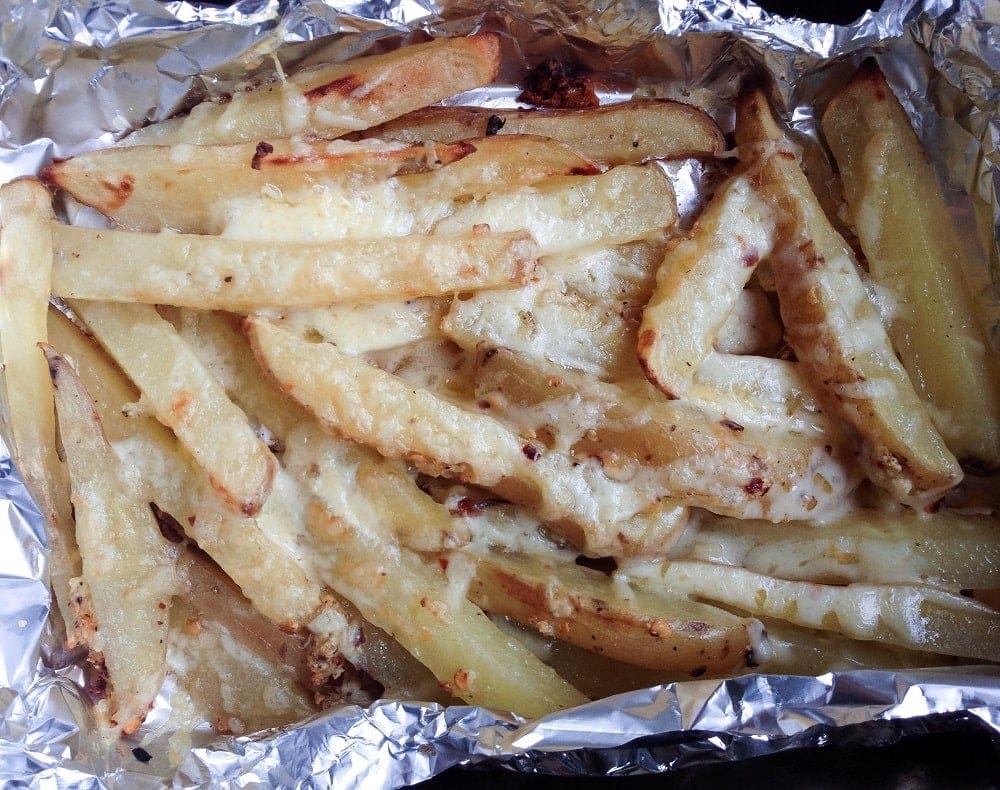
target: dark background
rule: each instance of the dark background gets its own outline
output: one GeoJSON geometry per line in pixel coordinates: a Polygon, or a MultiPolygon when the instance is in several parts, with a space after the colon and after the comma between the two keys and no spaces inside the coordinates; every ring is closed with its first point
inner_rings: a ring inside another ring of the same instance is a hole
{"type": "MultiPolygon", "coordinates": [[[[667,774],[615,778],[587,779],[483,770],[452,769],[416,787],[426,790],[456,790],[474,787],[478,790],[523,790],[542,787],[563,790],[618,788],[622,790],[710,790],[735,787],[745,790],[774,790],[778,788],[801,788],[805,790],[845,790],[857,788],[888,788],[898,790],[922,790],[936,788],[1000,789],[1000,736],[972,716],[958,715],[939,722],[934,735],[918,732],[905,723],[882,723],[872,746],[873,734],[862,726],[832,733],[824,748],[794,750],[738,762],[722,762],[691,767],[667,774]]],[[[766,10],[784,16],[795,16],[818,22],[851,23],[867,10],[879,8],[880,2],[845,0],[755,0],[766,10]]]]}

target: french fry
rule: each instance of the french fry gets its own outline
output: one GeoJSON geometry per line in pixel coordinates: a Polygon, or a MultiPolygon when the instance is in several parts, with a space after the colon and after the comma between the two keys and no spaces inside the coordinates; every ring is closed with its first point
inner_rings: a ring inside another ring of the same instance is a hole
{"type": "Polygon", "coordinates": [[[470,144],[401,147],[314,140],[281,140],[220,146],[194,146],[182,143],[171,146],[120,147],[95,151],[55,163],[42,172],[47,183],[66,191],[83,204],[96,208],[119,225],[130,230],[156,232],[166,229],[187,233],[217,233],[221,228],[216,207],[225,200],[268,193],[277,195],[309,185],[329,183],[363,183],[385,180],[398,174],[432,169],[460,159],[476,149],[470,144]]]}
{"type": "Polygon", "coordinates": [[[645,304],[652,292],[655,282],[655,272],[663,257],[665,242],[663,237],[652,236],[639,241],[626,244],[609,246],[556,256],[549,256],[545,262],[546,270],[549,274],[565,284],[573,293],[596,302],[604,301],[613,298],[632,308],[645,304]]]}
{"type": "Polygon", "coordinates": [[[80,301],[71,305],[91,331],[142,391],[143,400],[163,424],[170,427],[199,464],[207,471],[212,485],[228,507],[238,513],[252,515],[258,512],[271,491],[277,463],[267,446],[255,435],[242,411],[230,401],[221,387],[177,334],[171,325],[159,316],[153,307],[141,305],[120,305],[80,301]]]}
{"type": "Polygon", "coordinates": [[[953,590],[1000,587],[1000,526],[996,519],[943,512],[928,517],[909,512],[891,514],[858,509],[825,526],[789,523],[777,535],[772,524],[765,522],[711,517],[703,518],[675,557],[742,566],[749,570],[788,580],[840,585],[857,583],[878,584],[919,584],[953,590]]]}
{"type": "Polygon", "coordinates": [[[769,255],[773,246],[775,225],[772,209],[757,195],[750,172],[735,177],[721,187],[700,217],[689,238],[669,248],[657,274],[657,285],[644,311],[638,334],[638,356],[648,379],[669,398],[675,399],[687,393],[698,367],[711,350],[716,336],[732,311],[758,262],[769,255]]]}
{"type": "MultiPolygon", "coordinates": [[[[529,231],[539,244],[539,255],[550,255],[597,246],[606,246],[650,237],[672,226],[677,219],[676,204],[670,180],[655,167],[619,167],[600,175],[554,177],[532,184],[455,202],[450,196],[439,192],[436,182],[423,175],[405,177],[361,190],[307,190],[285,196],[281,201],[265,198],[230,200],[223,208],[228,218],[223,235],[233,239],[249,240],[322,242],[338,239],[381,239],[412,234],[466,234],[487,225],[494,232],[529,231]]],[[[431,175],[449,179],[446,168],[431,175]]],[[[471,156],[454,164],[462,166],[471,156]]]]}
{"type": "Polygon", "coordinates": [[[76,522],[76,537],[82,559],[82,577],[77,600],[88,598],[92,610],[80,616],[93,619],[85,628],[93,658],[105,666],[108,674],[108,698],[96,706],[103,725],[114,734],[130,734],[139,728],[165,677],[169,606],[178,586],[176,574],[177,547],[168,543],[160,534],[141,483],[126,472],[104,436],[89,395],[67,361],[46,346],[46,354],[53,379],[60,434],[67,461],[76,522]]]}
{"type": "MultiPolygon", "coordinates": [[[[103,350],[58,312],[50,310],[50,337],[76,359],[111,439],[132,468],[138,469],[149,483],[152,497],[239,586],[255,608],[282,632],[299,641],[304,628],[312,634],[313,649],[341,652],[392,690],[429,699],[438,689],[426,687],[425,671],[394,642],[379,631],[366,626],[364,646],[355,645],[356,637],[344,630],[355,616],[344,602],[331,601],[302,547],[311,543],[297,503],[302,497],[297,486],[279,485],[279,491],[253,519],[236,516],[220,505],[205,475],[178,449],[175,437],[151,416],[123,414],[139,394],[103,350]]],[[[245,396],[240,405],[257,415],[266,415],[266,425],[284,438],[309,415],[261,377],[249,354],[247,344],[222,315],[190,314],[198,319],[183,322],[182,333],[206,359],[213,359],[212,373],[230,373],[221,379],[245,396]]],[[[210,585],[185,562],[186,599],[199,606],[218,592],[219,580],[210,585]]],[[[237,622],[240,631],[260,631],[255,625],[237,622]]]]}
{"type": "Polygon", "coordinates": [[[441,336],[439,325],[447,312],[451,301],[448,297],[425,297],[413,299],[341,304],[320,308],[285,311],[278,321],[282,327],[306,339],[318,339],[333,344],[345,353],[355,356],[441,336]]]}
{"type": "Polygon", "coordinates": [[[768,654],[759,656],[761,672],[772,674],[793,674],[815,676],[829,672],[848,671],[871,667],[883,669],[906,668],[924,668],[941,663],[942,656],[931,653],[903,648],[879,642],[849,639],[838,633],[801,627],[775,618],[761,617],[767,636],[768,654]]]}
{"type": "Polygon", "coordinates": [[[790,430],[809,436],[842,437],[842,432],[837,423],[819,407],[813,388],[797,363],[768,357],[742,356],[712,352],[703,360],[686,398],[688,402],[708,412],[716,411],[728,419],[745,426],[753,426],[764,430],[773,429],[790,430]]]}
{"type": "Polygon", "coordinates": [[[679,597],[672,600],[630,589],[626,595],[605,575],[573,565],[558,565],[540,558],[490,552],[471,555],[476,572],[468,593],[473,601],[486,611],[507,616],[548,635],[632,665],[667,671],[688,671],[696,676],[728,674],[745,667],[752,648],[753,621],[679,597]]]}
{"type": "Polygon", "coordinates": [[[445,38],[339,64],[326,64],[297,72],[288,79],[269,83],[257,89],[237,92],[228,103],[203,102],[185,116],[143,128],[124,139],[123,145],[134,145],[190,143],[203,145],[250,142],[310,133],[330,139],[391,120],[403,114],[461,92],[486,85],[495,78],[499,68],[499,37],[492,32],[465,37],[445,38]]]}
{"type": "MultiPolygon", "coordinates": [[[[314,713],[313,694],[308,685],[302,638],[296,635],[284,635],[272,624],[257,615],[259,621],[289,641],[278,644],[287,651],[284,659],[254,634],[235,626],[226,611],[241,604],[253,613],[252,605],[225,590],[225,576],[216,569],[213,575],[216,594],[205,599],[206,608],[199,608],[183,598],[174,601],[170,614],[171,627],[168,636],[168,670],[177,680],[169,704],[179,708],[179,698],[184,700],[183,714],[192,720],[210,722],[218,734],[249,733],[303,719],[314,713]]],[[[168,758],[172,764],[178,762],[185,750],[174,740],[168,758]]],[[[172,730],[179,728],[169,719],[165,726],[172,730]]]]}
{"type": "MultiPolygon", "coordinates": [[[[222,384],[234,402],[268,429],[279,448],[283,448],[287,438],[296,427],[312,420],[312,415],[260,373],[248,343],[225,315],[200,311],[180,310],[177,319],[178,332],[205,365],[222,384]]],[[[402,463],[383,458],[364,447],[352,443],[343,448],[343,458],[353,468],[358,491],[367,500],[368,505],[405,545],[416,551],[436,551],[461,545],[469,541],[469,527],[460,520],[453,519],[447,511],[418,488],[402,463]]]]}
{"type": "Polygon", "coordinates": [[[336,590],[354,603],[365,617],[391,634],[433,672],[448,691],[471,703],[511,710],[532,717],[585,702],[585,698],[540,661],[523,645],[505,636],[464,595],[463,587],[454,585],[439,567],[426,565],[418,556],[394,544],[378,520],[358,508],[349,492],[357,484],[345,470],[340,455],[344,446],[311,430],[290,438],[286,459],[292,473],[298,475],[313,497],[307,509],[306,521],[321,553],[316,560],[326,568],[325,576],[336,590]]]}
{"type": "Polygon", "coordinates": [[[129,466],[138,470],[151,489],[151,498],[183,528],[232,578],[263,615],[291,632],[311,621],[322,607],[322,587],[303,567],[303,559],[274,540],[295,523],[266,507],[254,520],[235,514],[221,504],[205,473],[180,450],[173,434],[151,416],[135,413],[132,407],[140,393],[101,348],[58,312],[50,309],[49,330],[52,345],[74,358],[111,442],[128,461],[129,466]]]}
{"type": "Polygon", "coordinates": [[[772,521],[813,518],[814,513],[836,511],[856,482],[846,462],[846,447],[828,444],[832,437],[803,437],[789,431],[758,430],[724,420],[712,423],[709,415],[682,401],[653,400],[575,372],[535,364],[505,349],[485,349],[476,378],[476,398],[520,431],[551,437],[557,447],[567,447],[571,457],[579,460],[596,456],[605,468],[624,478],[641,471],[678,502],[741,518],[762,518],[772,521]]]}
{"type": "Polygon", "coordinates": [[[840,169],[848,205],[873,280],[894,297],[889,335],[920,395],[931,404],[931,415],[950,450],[961,459],[1000,468],[1000,371],[978,324],[963,272],[962,258],[971,255],[959,238],[936,177],[905,114],[874,61],[867,61],[849,85],[831,101],[823,117],[823,131],[840,169]]]}
{"type": "Polygon", "coordinates": [[[962,596],[933,588],[914,585],[876,585],[856,584],[836,586],[781,580],[741,568],[701,562],[674,561],[663,564],[658,578],[652,575],[642,577],[651,581],[650,588],[662,590],[666,593],[688,595],[696,600],[735,607],[755,615],[767,615],[805,627],[838,632],[852,639],[881,641],[923,651],[995,661],[1000,660],[1000,612],[962,596]]]}
{"type": "Polygon", "coordinates": [[[467,196],[480,196],[492,191],[504,191],[533,184],[548,178],[559,176],[593,176],[601,172],[597,166],[570,147],[551,139],[529,135],[508,135],[500,137],[480,137],[453,144],[474,149],[448,166],[425,173],[404,174],[399,177],[399,184],[416,195],[421,192],[438,198],[452,200],[467,196]]]}
{"type": "Polygon", "coordinates": [[[778,245],[770,260],[775,273],[782,316],[789,340],[803,369],[832,412],[852,426],[863,438],[862,464],[871,480],[898,498],[919,506],[931,504],[962,479],[962,472],[933,425],[910,380],[891,347],[884,328],[860,278],[850,247],[828,222],[792,152],[781,148],[782,140],[764,95],[758,92],[742,99],[737,109],[737,140],[742,146],[772,140],[776,150],[764,153],[759,165],[763,193],[781,213],[778,245]]]}
{"type": "Polygon", "coordinates": [[[493,195],[460,207],[434,226],[434,233],[457,233],[484,223],[496,232],[527,228],[538,243],[540,255],[552,255],[592,246],[606,246],[638,240],[673,226],[677,219],[676,201],[669,179],[659,170],[649,167],[621,166],[601,175],[554,178],[535,186],[493,195]]]}
{"type": "Polygon", "coordinates": [[[466,299],[453,300],[440,325],[442,332],[464,349],[474,352],[479,344],[503,345],[519,353],[589,373],[610,380],[627,377],[637,369],[634,360],[634,325],[629,333],[625,320],[614,314],[612,306],[593,304],[571,292],[565,292],[558,281],[547,277],[538,282],[504,292],[494,291],[479,292],[466,299]]]}
{"type": "MultiPolygon", "coordinates": [[[[440,322],[440,330],[464,349],[474,351],[479,343],[504,346],[519,353],[585,372],[611,382],[633,381],[641,373],[635,353],[641,312],[640,301],[631,295],[619,294],[620,289],[611,290],[613,298],[582,293],[563,279],[552,264],[552,257],[544,261],[545,276],[519,289],[484,291],[453,301],[440,322]]],[[[725,320],[716,337],[716,347],[727,349],[726,354],[749,354],[770,351],[781,338],[781,327],[762,291],[743,290],[737,297],[736,307],[725,320]]],[[[337,339],[347,332],[346,325],[343,332],[328,335],[337,339]]]]}
{"type": "Polygon", "coordinates": [[[0,187],[0,382],[1,418],[10,453],[45,517],[47,542],[51,555],[49,578],[59,609],[68,628],[75,620],[70,604],[70,579],[80,574],[80,559],[74,539],[67,472],[57,452],[52,383],[46,363],[36,344],[47,341],[46,314],[49,300],[52,257],[51,222],[53,218],[50,194],[36,180],[20,179],[0,187]]]}
{"type": "Polygon", "coordinates": [[[470,107],[426,107],[364,132],[359,136],[410,142],[430,140],[450,142],[491,134],[534,134],[552,138],[566,143],[590,159],[610,165],[633,164],[657,158],[717,157],[725,150],[725,141],[721,131],[704,112],[693,106],[666,100],[633,100],[627,102],[582,110],[517,110],[470,107]]]}
{"type": "Polygon", "coordinates": [[[584,371],[608,381],[634,379],[639,372],[634,350],[636,330],[642,306],[652,291],[656,268],[662,258],[662,244],[656,239],[545,258],[543,275],[538,281],[518,289],[477,293],[452,302],[439,328],[464,349],[473,353],[480,342],[503,346],[532,357],[584,371]]]}
{"type": "Polygon", "coordinates": [[[204,236],[161,234],[152,243],[148,234],[56,226],[56,263],[53,275],[53,292],[68,299],[164,304],[241,312],[269,306],[309,307],[374,297],[401,298],[425,296],[486,287],[504,287],[526,282],[534,269],[537,249],[527,233],[476,233],[452,237],[405,237],[366,241],[344,241],[319,244],[239,241],[204,236]]]}
{"type": "Polygon", "coordinates": [[[543,452],[542,448],[486,416],[462,409],[424,390],[414,389],[394,376],[341,353],[328,344],[309,344],[266,321],[248,318],[247,327],[255,355],[277,383],[336,433],[371,446],[387,458],[404,458],[428,474],[443,475],[497,490],[504,497],[538,508],[541,517],[594,557],[618,553],[639,554],[660,551],[672,545],[687,519],[684,509],[659,497],[656,491],[618,484],[604,476],[599,467],[590,463],[575,464],[558,452],[543,452]]]}

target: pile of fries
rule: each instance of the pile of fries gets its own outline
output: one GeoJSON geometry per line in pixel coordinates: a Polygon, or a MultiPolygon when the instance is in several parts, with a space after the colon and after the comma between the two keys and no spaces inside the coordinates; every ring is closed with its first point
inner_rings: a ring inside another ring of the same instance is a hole
{"type": "Polygon", "coordinates": [[[996,477],[963,484],[963,472],[1000,467],[1000,378],[961,272],[960,248],[939,187],[901,108],[875,67],[866,65],[829,105],[822,126],[839,168],[856,250],[823,209],[762,92],[746,93],[736,108],[735,157],[717,125],[697,107],[649,99],[587,109],[488,110],[430,105],[497,79],[500,38],[485,32],[300,72],[136,132],[114,147],[64,161],[0,189],[0,329],[6,437],[50,527],[51,577],[70,648],[86,651],[96,717],[110,738],[137,732],[169,671],[178,677],[173,706],[230,733],[295,720],[319,706],[391,696],[470,702],[533,717],[656,681],[763,670],[814,673],[847,666],[909,666],[960,660],[1000,661],[1000,533],[996,477]],[[660,160],[709,159],[727,174],[692,228],[680,230],[674,190],[660,160]],[[56,219],[51,190],[103,213],[106,227],[76,227],[56,219]]]}

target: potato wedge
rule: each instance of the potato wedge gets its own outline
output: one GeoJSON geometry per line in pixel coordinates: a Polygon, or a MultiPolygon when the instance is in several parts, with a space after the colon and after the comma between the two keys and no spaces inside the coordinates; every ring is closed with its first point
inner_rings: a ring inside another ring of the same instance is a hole
{"type": "Polygon", "coordinates": [[[56,433],[52,383],[46,362],[36,345],[47,341],[46,316],[49,301],[52,260],[51,222],[53,218],[50,193],[35,179],[20,179],[0,187],[0,364],[0,417],[11,456],[44,516],[50,557],[49,578],[59,610],[68,629],[75,619],[70,604],[70,579],[80,575],[80,559],[74,536],[67,472],[56,450],[56,433]]]}
{"type": "MultiPolygon", "coordinates": [[[[396,179],[360,189],[307,190],[285,195],[281,202],[268,198],[238,199],[219,206],[226,217],[223,235],[239,240],[298,241],[324,242],[339,239],[379,239],[425,233],[444,235],[467,234],[486,225],[494,232],[529,231],[539,244],[539,255],[550,255],[597,246],[608,246],[653,236],[672,226],[677,220],[676,204],[669,178],[653,167],[619,167],[601,175],[554,177],[534,184],[455,201],[423,175],[396,179]]],[[[447,180],[446,168],[438,172],[447,180]]]]}
{"type": "Polygon", "coordinates": [[[345,445],[304,427],[290,437],[285,459],[291,472],[299,477],[312,497],[307,507],[306,520],[319,551],[316,559],[332,587],[354,603],[365,617],[391,634],[433,672],[447,690],[470,703],[511,710],[529,718],[585,702],[585,698],[532,654],[525,646],[501,633],[482,612],[465,598],[462,586],[453,584],[437,564],[427,565],[417,555],[394,544],[384,524],[351,493],[357,483],[341,455],[345,445]]]}
{"type": "MultiPolygon", "coordinates": [[[[186,309],[177,311],[176,324],[179,333],[203,363],[216,377],[236,404],[265,427],[272,439],[272,447],[283,454],[287,437],[301,424],[313,422],[312,415],[261,373],[248,342],[228,317],[221,314],[186,309]]],[[[405,545],[416,551],[435,551],[462,545],[469,541],[469,527],[460,520],[455,519],[418,487],[401,462],[384,458],[360,445],[346,442],[342,458],[352,467],[358,493],[367,500],[368,505],[405,545]]]]}
{"type": "Polygon", "coordinates": [[[436,234],[457,233],[484,223],[496,232],[527,228],[538,243],[540,255],[554,255],[593,246],[608,246],[638,240],[672,227],[677,221],[676,201],[670,181],[660,170],[650,167],[621,166],[601,175],[554,178],[535,186],[488,196],[460,207],[433,227],[436,234]]]}
{"type": "MultiPolygon", "coordinates": [[[[137,389],[97,343],[85,335],[64,316],[53,309],[49,313],[49,331],[52,344],[75,360],[109,439],[119,455],[148,482],[150,497],[234,580],[262,614],[290,632],[308,624],[323,608],[323,586],[306,571],[302,557],[282,547],[278,541],[295,524],[278,509],[267,507],[253,519],[234,514],[220,502],[206,475],[180,448],[174,435],[150,415],[136,414],[132,406],[140,397],[137,389]]],[[[294,535],[285,543],[294,544],[294,535]]]]}
{"type": "Polygon", "coordinates": [[[638,333],[638,356],[648,379],[669,398],[674,399],[686,394],[701,363],[711,351],[716,337],[735,307],[758,262],[769,255],[774,243],[775,222],[772,210],[756,192],[751,173],[744,173],[723,184],[699,218],[689,238],[669,248],[658,272],[656,288],[645,308],[638,333]]]}
{"type": "Polygon", "coordinates": [[[161,234],[153,242],[148,234],[56,226],[56,264],[53,276],[53,292],[68,299],[164,304],[245,312],[264,307],[310,307],[351,300],[418,297],[488,287],[508,287],[528,281],[535,267],[536,246],[525,232],[468,234],[461,236],[421,236],[365,241],[343,241],[324,244],[238,241],[205,236],[161,234]]]}
{"type": "Polygon", "coordinates": [[[153,307],[142,305],[122,305],[80,301],[71,305],[101,343],[142,391],[143,400],[163,424],[170,427],[199,464],[206,470],[214,488],[229,508],[244,515],[258,513],[270,492],[278,463],[267,447],[253,432],[244,413],[230,401],[222,388],[168,323],[158,315],[153,307]]]}
{"type": "Polygon", "coordinates": [[[338,64],[326,64],[299,71],[286,80],[274,81],[253,90],[238,92],[226,103],[205,102],[196,106],[187,116],[171,119],[134,132],[121,143],[127,146],[135,145],[188,143],[202,145],[250,142],[310,133],[330,139],[388,121],[405,113],[493,81],[499,69],[500,41],[496,33],[484,33],[467,37],[444,38],[338,64]]]}
{"type": "Polygon", "coordinates": [[[849,638],[879,641],[934,653],[963,656],[997,662],[1000,658],[1000,612],[962,596],[933,588],[914,585],[864,585],[833,586],[782,580],[736,567],[699,562],[673,561],[664,564],[654,585],[666,593],[687,595],[696,600],[735,607],[753,614],[770,616],[802,626],[841,633],[849,638]]]}
{"type": "MultiPolygon", "coordinates": [[[[801,366],[830,410],[854,428],[863,440],[862,462],[869,478],[899,499],[921,507],[933,503],[962,479],[962,470],[948,450],[893,351],[884,328],[862,282],[851,249],[829,223],[796,160],[780,139],[774,141],[777,150],[763,153],[759,163],[762,193],[780,213],[779,243],[770,261],[776,276],[781,312],[788,338],[801,366]]],[[[743,98],[737,108],[737,140],[743,145],[765,142],[779,132],[765,97],[759,92],[743,98]]]]}
{"type": "Polygon", "coordinates": [[[141,725],[164,679],[170,601],[178,589],[176,566],[178,548],[164,540],[153,516],[143,484],[124,468],[105,438],[91,398],[65,358],[45,346],[54,386],[61,440],[66,457],[76,521],[76,536],[82,560],[82,578],[78,601],[88,597],[91,611],[80,615],[93,620],[85,627],[93,661],[104,664],[108,677],[107,698],[96,706],[101,723],[112,735],[133,733],[141,725]]]}
{"type": "Polygon", "coordinates": [[[541,444],[527,439],[485,415],[454,405],[423,389],[414,389],[397,377],[341,353],[328,344],[310,344],[265,321],[249,318],[246,324],[255,355],[278,384],[336,433],[371,446],[386,457],[406,459],[428,474],[443,475],[493,489],[513,501],[537,507],[542,518],[593,556],[654,553],[672,545],[687,519],[685,510],[659,496],[656,489],[617,483],[607,478],[596,463],[573,463],[560,452],[544,452],[541,444]]]}
{"type": "Polygon", "coordinates": [[[679,596],[671,599],[630,589],[626,595],[613,581],[602,574],[573,565],[560,565],[538,558],[491,552],[469,555],[475,564],[475,574],[469,589],[470,599],[487,612],[508,616],[541,632],[628,664],[658,670],[688,672],[695,676],[729,674],[746,667],[752,655],[754,622],[679,596]]]}
{"type": "Polygon", "coordinates": [[[402,173],[426,171],[452,162],[476,150],[472,144],[401,147],[370,143],[351,144],[340,141],[273,139],[267,142],[212,146],[194,146],[186,144],[116,148],[95,151],[55,163],[43,171],[43,179],[49,184],[64,190],[81,203],[95,208],[125,229],[154,232],[166,229],[187,233],[216,233],[222,228],[214,227],[215,208],[220,201],[266,193],[277,195],[309,185],[332,183],[363,183],[384,180],[402,173]]]}
{"type": "Polygon", "coordinates": [[[718,412],[726,419],[748,427],[793,431],[808,436],[826,436],[840,442],[844,438],[839,423],[821,409],[812,386],[797,363],[785,360],[755,356],[741,356],[712,352],[703,360],[685,400],[706,412],[718,412]]]}
{"type": "Polygon", "coordinates": [[[491,134],[529,134],[546,136],[566,143],[586,157],[608,165],[635,164],[651,159],[672,159],[694,157],[718,157],[725,149],[725,139],[716,124],[699,108],[673,101],[639,99],[585,110],[514,110],[456,106],[423,108],[358,135],[386,140],[451,142],[491,134]]]}
{"type": "Polygon", "coordinates": [[[595,457],[601,460],[604,469],[626,480],[632,475],[646,475],[646,485],[654,485],[678,502],[741,518],[762,518],[772,521],[813,518],[814,512],[828,516],[841,508],[856,481],[848,462],[849,448],[832,444],[829,436],[806,437],[787,430],[756,430],[724,419],[713,421],[712,416],[685,402],[650,399],[571,371],[533,363],[503,348],[489,348],[482,353],[476,379],[476,398],[490,407],[490,412],[521,432],[549,438],[551,443],[578,461],[595,457]]]}
{"type": "Polygon", "coordinates": [[[934,172],[928,162],[905,113],[874,61],[867,61],[849,85],[831,101],[823,117],[823,131],[840,169],[849,208],[873,281],[893,296],[889,335],[920,396],[931,404],[931,415],[950,450],[960,458],[987,467],[1000,467],[1000,370],[979,325],[963,272],[963,258],[973,254],[960,240],[934,172]]]}
{"type": "Polygon", "coordinates": [[[1000,587],[1000,524],[996,519],[943,512],[928,517],[907,511],[893,514],[857,509],[825,526],[791,523],[784,525],[778,534],[768,522],[710,517],[703,518],[674,555],[679,559],[691,559],[745,567],[752,571],[787,580],[839,585],[858,583],[875,584],[920,584],[952,590],[1000,587]]]}
{"type": "Polygon", "coordinates": [[[523,287],[504,291],[481,291],[466,299],[453,300],[440,325],[442,332],[464,349],[474,353],[479,344],[503,345],[520,354],[583,371],[607,380],[626,378],[637,372],[634,357],[635,326],[631,326],[609,305],[595,304],[563,289],[560,282],[549,276],[523,287]]]}
{"type": "Polygon", "coordinates": [[[447,312],[451,301],[448,297],[423,297],[414,299],[339,304],[320,308],[292,310],[283,313],[277,323],[284,328],[305,339],[319,339],[332,344],[345,353],[356,356],[441,336],[439,325],[447,312]]]}

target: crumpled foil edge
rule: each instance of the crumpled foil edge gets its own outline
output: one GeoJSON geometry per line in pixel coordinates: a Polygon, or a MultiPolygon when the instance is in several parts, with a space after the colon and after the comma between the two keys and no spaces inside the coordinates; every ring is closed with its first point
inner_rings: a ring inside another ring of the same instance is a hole
{"type": "MultiPolygon", "coordinates": [[[[226,738],[191,750],[172,778],[152,775],[125,753],[100,754],[86,741],[87,726],[74,669],[50,670],[42,654],[48,614],[43,525],[6,452],[0,457],[0,544],[1,623],[0,657],[0,779],[25,786],[106,787],[215,786],[234,781],[272,786],[298,782],[313,786],[396,785],[418,782],[456,764],[476,764],[568,775],[621,775],[662,771],[709,761],[740,759],[823,743],[854,725],[870,725],[860,739],[872,744],[885,735],[878,722],[904,722],[896,733],[935,731],[941,721],[977,722],[1000,733],[1000,668],[956,667],[927,670],[834,672],[815,678],[768,675],[669,684],[613,697],[527,723],[474,707],[380,701],[368,708],[342,707],[280,732],[226,738]]],[[[625,4],[642,24],[651,22],[670,35],[725,34],[761,44],[779,96],[789,108],[796,106],[795,64],[800,57],[856,59],[873,53],[894,79],[893,41],[909,36],[927,51],[932,69],[910,68],[900,98],[926,143],[934,131],[935,107],[927,100],[929,81],[940,76],[969,101],[962,123],[980,145],[966,186],[993,208],[993,268],[1000,236],[1000,89],[986,75],[1000,73],[1000,51],[990,47],[989,26],[997,23],[987,1],[955,4],[941,0],[900,0],[843,27],[779,18],[733,0],[662,0],[655,15],[648,3],[625,4]]],[[[333,33],[383,34],[417,28],[433,34],[467,32],[490,13],[531,16],[514,4],[498,2],[456,27],[428,0],[357,4],[244,0],[227,9],[136,0],[126,3],[38,5],[0,26],[0,107],[24,94],[51,95],[59,91],[52,46],[100,50],[133,40],[159,39],[166,54],[161,65],[177,77],[157,106],[175,109],[203,77],[185,71],[184,37],[199,38],[202,53],[225,40],[229,59],[234,47],[246,63],[258,63],[279,44],[303,44],[333,33]]],[[[43,137],[25,137],[9,125],[10,114],[0,118],[0,180],[37,169],[49,157],[109,143],[128,121],[111,113],[102,117],[100,136],[65,145],[43,137]]],[[[587,17],[588,25],[554,7],[536,5],[551,28],[570,25],[582,40],[614,40],[615,19],[587,17]]],[[[793,113],[788,121],[801,132],[815,132],[815,118],[793,113]]]]}

